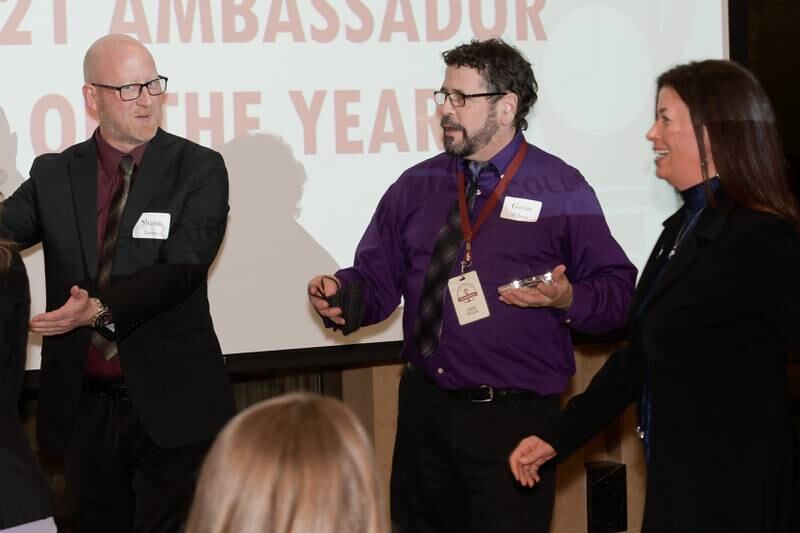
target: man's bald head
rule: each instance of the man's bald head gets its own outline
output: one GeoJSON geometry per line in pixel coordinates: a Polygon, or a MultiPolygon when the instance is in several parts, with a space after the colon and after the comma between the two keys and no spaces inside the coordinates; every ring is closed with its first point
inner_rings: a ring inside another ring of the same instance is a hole
{"type": "Polygon", "coordinates": [[[160,80],[165,84],[166,78],[160,77],[150,52],[137,40],[126,35],[112,34],[99,39],[90,46],[84,60],[84,73],[85,81],[83,92],[87,107],[95,113],[99,124],[100,133],[104,139],[117,149],[126,153],[154,137],[161,121],[163,98],[163,91],[153,95],[146,87],[148,83],[160,80]],[[138,97],[123,100],[121,90],[124,85],[139,89],[138,97]]]}
{"type": "Polygon", "coordinates": [[[132,55],[146,55],[154,65],[153,58],[147,49],[138,41],[132,37],[122,34],[111,34],[100,38],[93,43],[86,52],[83,65],[85,83],[99,82],[105,74],[109,67],[119,63],[132,55]]]}

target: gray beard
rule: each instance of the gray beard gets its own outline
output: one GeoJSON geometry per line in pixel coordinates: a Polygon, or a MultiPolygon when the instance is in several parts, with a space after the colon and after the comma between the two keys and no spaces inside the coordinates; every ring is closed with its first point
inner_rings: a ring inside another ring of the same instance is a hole
{"type": "Polygon", "coordinates": [[[463,139],[461,144],[457,144],[453,139],[443,134],[443,144],[446,153],[457,157],[466,158],[472,155],[487,145],[496,134],[499,128],[495,117],[495,113],[491,112],[487,118],[480,130],[476,132],[473,136],[469,136],[464,128],[461,129],[463,139]]]}

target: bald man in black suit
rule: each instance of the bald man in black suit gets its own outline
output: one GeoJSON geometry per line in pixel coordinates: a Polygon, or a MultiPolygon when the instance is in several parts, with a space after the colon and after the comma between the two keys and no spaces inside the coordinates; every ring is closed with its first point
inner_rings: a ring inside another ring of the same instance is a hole
{"type": "Polygon", "coordinates": [[[225,233],[228,209],[228,176],[221,154],[159,129],[167,82],[144,45],[126,35],[110,35],[97,40],[85,54],[83,94],[87,108],[97,116],[99,127],[91,138],[58,154],[45,154],[35,159],[28,180],[7,200],[1,222],[24,249],[42,242],[45,259],[47,312],[31,318],[30,330],[43,335],[38,434],[43,449],[64,453],[67,484],[78,532],[84,533],[179,532],[191,499],[196,472],[213,438],[234,412],[232,393],[209,309],[206,277],[225,233]]]}

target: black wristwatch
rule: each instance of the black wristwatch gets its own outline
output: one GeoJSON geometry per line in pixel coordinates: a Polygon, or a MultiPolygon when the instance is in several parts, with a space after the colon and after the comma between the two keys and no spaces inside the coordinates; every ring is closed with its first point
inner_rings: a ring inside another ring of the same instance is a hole
{"type": "Polygon", "coordinates": [[[92,319],[91,326],[94,328],[103,328],[112,322],[112,318],[111,313],[109,309],[102,301],[97,298],[91,298],[95,303],[97,307],[97,311],[92,319]]]}

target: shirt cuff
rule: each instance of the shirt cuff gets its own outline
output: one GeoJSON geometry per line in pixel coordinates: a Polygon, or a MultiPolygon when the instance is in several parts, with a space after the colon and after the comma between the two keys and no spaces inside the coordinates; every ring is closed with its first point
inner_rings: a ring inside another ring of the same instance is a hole
{"type": "Polygon", "coordinates": [[[552,309],[554,316],[558,319],[560,323],[569,327],[574,327],[582,321],[583,317],[587,316],[589,303],[591,300],[591,289],[582,285],[572,285],[573,291],[573,300],[569,309],[565,310],[556,308],[552,309]]]}
{"type": "Polygon", "coordinates": [[[354,272],[352,268],[337,271],[334,275],[340,282],[342,287],[344,287],[349,284],[360,280],[360,278],[357,273],[354,272]]]}
{"type": "Polygon", "coordinates": [[[359,275],[350,268],[337,271],[334,276],[339,282],[339,295],[344,295],[348,288],[355,283],[360,283],[362,290],[358,290],[349,294],[339,306],[342,308],[342,317],[347,321],[357,321],[357,325],[351,326],[346,323],[344,327],[337,324],[328,318],[322,316],[323,324],[326,328],[336,331],[341,330],[346,335],[355,331],[361,327],[364,319],[365,299],[363,292],[363,284],[359,275]]]}

